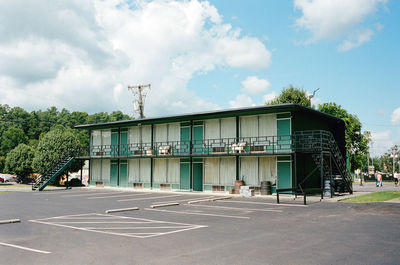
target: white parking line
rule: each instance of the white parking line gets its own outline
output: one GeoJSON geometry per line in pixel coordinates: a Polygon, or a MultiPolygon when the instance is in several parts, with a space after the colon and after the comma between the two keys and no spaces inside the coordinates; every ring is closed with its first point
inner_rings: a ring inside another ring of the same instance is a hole
{"type": "Polygon", "coordinates": [[[105,196],[97,197],[90,197],[86,199],[102,199],[109,198],[124,197],[136,196],[145,195],[152,194],[150,193],[146,193],[134,194],[130,193],[132,194],[118,195],[105,196]]]}
{"type": "Polygon", "coordinates": [[[176,197],[183,196],[181,195],[168,195],[166,196],[151,197],[145,198],[140,198],[128,199],[118,200],[118,202],[132,201],[139,200],[146,200],[159,199],[163,198],[176,197]]]}
{"type": "Polygon", "coordinates": [[[282,210],[272,209],[265,209],[247,208],[234,207],[220,206],[209,205],[197,204],[188,204],[188,206],[196,207],[213,208],[230,209],[234,210],[247,211],[254,211],[271,212],[283,212],[282,210]]]}
{"type": "Polygon", "coordinates": [[[128,237],[145,238],[169,234],[200,228],[209,227],[205,225],[199,225],[153,220],[141,218],[136,218],[124,216],[108,215],[103,214],[91,213],[92,214],[72,215],[63,217],[71,217],[75,216],[78,220],[83,217],[101,217],[103,216],[112,217],[114,221],[108,222],[63,222],[61,217],[56,217],[34,220],[28,220],[31,222],[56,226],[69,228],[77,230],[93,232],[105,234],[115,235],[128,237]],[[78,226],[83,223],[86,224],[93,224],[104,223],[105,227],[90,226],[86,227],[78,226]],[[130,228],[132,230],[148,230],[145,232],[139,232],[129,233],[130,228]],[[112,230],[124,230],[127,232],[112,232],[112,230]],[[115,224],[123,224],[120,226],[115,228],[115,224]],[[137,226],[132,226],[132,224],[140,224],[137,226]],[[108,223],[111,227],[106,227],[108,223]],[[155,224],[159,224],[156,226],[151,226],[155,224]],[[114,220],[121,220],[121,222],[117,221],[114,220]],[[164,229],[164,232],[159,230],[164,229]],[[123,226],[126,224],[130,226],[123,226]],[[106,230],[108,231],[101,231],[106,230]]]}
{"type": "Polygon", "coordinates": [[[285,207],[308,207],[308,205],[292,204],[285,204],[279,203],[281,204],[273,203],[258,202],[242,201],[233,201],[235,200],[224,201],[222,200],[218,202],[227,203],[234,203],[251,204],[266,205],[270,205],[278,207],[284,206],[285,207]]]}
{"type": "Polygon", "coordinates": [[[91,196],[101,195],[110,194],[114,194],[127,193],[125,192],[117,192],[119,193],[113,192],[101,192],[103,193],[99,192],[95,193],[92,192],[91,194],[89,193],[83,193],[68,195],[64,195],[60,197],[74,197],[91,196]]]}
{"type": "Polygon", "coordinates": [[[161,229],[178,228],[187,228],[187,226],[160,226],[156,227],[122,227],[124,228],[118,227],[110,227],[112,228],[104,227],[85,227],[83,228],[90,229],[94,229],[111,230],[126,230],[143,229],[161,229]]]}
{"type": "Polygon", "coordinates": [[[181,211],[164,210],[158,209],[144,208],[144,210],[153,211],[165,212],[170,213],[187,214],[195,215],[199,215],[210,216],[227,218],[242,219],[250,219],[250,217],[244,216],[234,216],[226,215],[214,214],[200,213],[181,211]]]}
{"type": "Polygon", "coordinates": [[[25,250],[39,253],[46,254],[50,254],[51,252],[41,250],[25,247],[20,246],[6,243],[0,242],[0,245],[9,246],[7,247],[12,247],[25,250]]]}

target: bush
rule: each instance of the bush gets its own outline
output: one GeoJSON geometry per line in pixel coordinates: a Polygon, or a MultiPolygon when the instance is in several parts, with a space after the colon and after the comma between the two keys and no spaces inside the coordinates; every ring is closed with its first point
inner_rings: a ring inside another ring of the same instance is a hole
{"type": "Polygon", "coordinates": [[[32,167],[32,163],[35,153],[34,149],[27,145],[23,144],[19,144],[17,147],[8,153],[6,158],[5,165],[5,172],[17,175],[23,179],[29,176],[33,171],[32,167]]]}
{"type": "Polygon", "coordinates": [[[84,186],[81,182],[81,180],[77,178],[74,178],[69,181],[65,181],[64,184],[65,186],[76,187],[84,186]]]}

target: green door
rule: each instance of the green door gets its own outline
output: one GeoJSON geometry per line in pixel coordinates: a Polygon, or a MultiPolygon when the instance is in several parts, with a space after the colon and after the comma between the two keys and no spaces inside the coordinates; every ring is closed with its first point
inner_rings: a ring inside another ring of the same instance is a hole
{"type": "Polygon", "coordinates": [[[190,126],[180,127],[180,147],[179,154],[189,154],[190,150],[190,126]]]}
{"type": "Polygon", "coordinates": [[[193,149],[192,153],[195,154],[200,154],[204,153],[203,146],[203,133],[204,129],[203,125],[197,125],[193,127],[193,149]]]}
{"type": "Polygon", "coordinates": [[[120,177],[119,186],[122,187],[128,187],[127,170],[127,163],[125,162],[121,162],[120,165],[119,175],[120,177]]]}
{"type": "Polygon", "coordinates": [[[291,173],[291,162],[289,161],[278,161],[277,164],[277,175],[278,173],[277,182],[277,188],[280,189],[285,189],[292,188],[291,173]]]}
{"type": "Polygon", "coordinates": [[[116,131],[111,133],[111,156],[118,156],[119,151],[118,144],[119,146],[118,132],[116,131]]]}
{"type": "Polygon", "coordinates": [[[202,191],[203,189],[203,163],[193,163],[193,190],[196,191],[202,191]]]}
{"type": "Polygon", "coordinates": [[[189,190],[190,188],[190,164],[188,163],[180,163],[180,189],[185,190],[189,190]]]}
{"type": "Polygon", "coordinates": [[[128,152],[128,133],[125,131],[120,133],[120,156],[127,156],[128,152]]]}
{"type": "Polygon", "coordinates": [[[112,162],[110,168],[110,185],[115,187],[116,186],[118,185],[118,163],[114,162],[112,162]]]}
{"type": "Polygon", "coordinates": [[[277,120],[277,148],[276,146],[277,152],[290,152],[291,150],[291,120],[289,119],[280,119],[282,120],[277,120]]]}

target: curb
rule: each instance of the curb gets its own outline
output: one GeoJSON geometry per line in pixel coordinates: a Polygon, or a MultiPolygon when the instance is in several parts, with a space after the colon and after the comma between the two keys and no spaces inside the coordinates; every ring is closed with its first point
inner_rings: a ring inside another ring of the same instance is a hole
{"type": "Polygon", "coordinates": [[[19,223],[22,221],[19,219],[11,219],[9,220],[0,220],[0,224],[17,223],[19,223]]]}
{"type": "Polygon", "coordinates": [[[215,201],[220,200],[230,199],[233,197],[229,197],[230,196],[226,197],[219,197],[207,199],[197,200],[191,201],[186,202],[189,204],[191,204],[205,202],[215,201]]]}
{"type": "Polygon", "coordinates": [[[151,205],[150,208],[156,208],[160,207],[175,206],[180,204],[176,202],[173,203],[169,203],[161,204],[151,205]]]}
{"type": "Polygon", "coordinates": [[[129,208],[115,209],[107,210],[104,212],[108,214],[109,213],[122,212],[135,210],[139,210],[139,208],[137,207],[131,207],[133,208],[129,208]]]}

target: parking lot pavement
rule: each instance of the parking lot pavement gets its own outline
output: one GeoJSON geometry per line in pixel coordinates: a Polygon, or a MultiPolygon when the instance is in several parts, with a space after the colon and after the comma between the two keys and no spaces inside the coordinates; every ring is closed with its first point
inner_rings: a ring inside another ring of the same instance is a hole
{"type": "Polygon", "coordinates": [[[400,234],[400,205],[387,203],[383,204],[352,204],[313,202],[305,206],[299,201],[288,200],[282,204],[276,204],[274,199],[260,198],[242,198],[234,197],[230,199],[189,204],[189,201],[218,197],[218,195],[200,193],[133,192],[117,190],[73,190],[63,191],[6,193],[0,194],[0,219],[20,218],[22,223],[0,225],[0,264],[220,264],[396,264],[400,257],[398,249],[400,234]],[[139,210],[109,214],[105,214],[106,210],[138,206],[139,210]],[[180,205],[152,209],[153,204],[175,202],[180,205]],[[380,251],[371,251],[371,246],[379,245],[380,251]]]}

